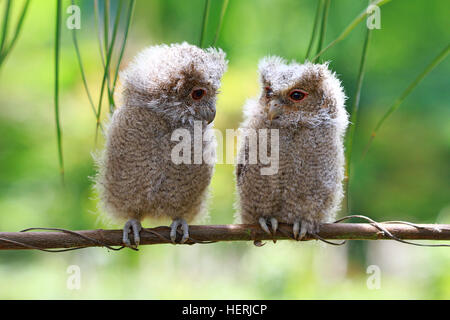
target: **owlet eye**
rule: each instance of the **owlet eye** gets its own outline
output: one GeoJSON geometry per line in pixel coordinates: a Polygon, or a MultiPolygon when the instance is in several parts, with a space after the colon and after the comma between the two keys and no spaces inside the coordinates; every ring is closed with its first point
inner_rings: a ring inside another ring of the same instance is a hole
{"type": "Polygon", "coordinates": [[[270,98],[272,96],[273,92],[271,87],[270,86],[266,86],[265,89],[265,94],[266,98],[270,98]]]}
{"type": "Polygon", "coordinates": [[[206,90],[202,88],[194,88],[191,93],[191,96],[193,100],[199,100],[205,96],[206,92],[206,90]]]}
{"type": "Polygon", "coordinates": [[[289,97],[292,101],[297,102],[301,101],[309,94],[303,90],[295,89],[290,92],[289,97]]]}

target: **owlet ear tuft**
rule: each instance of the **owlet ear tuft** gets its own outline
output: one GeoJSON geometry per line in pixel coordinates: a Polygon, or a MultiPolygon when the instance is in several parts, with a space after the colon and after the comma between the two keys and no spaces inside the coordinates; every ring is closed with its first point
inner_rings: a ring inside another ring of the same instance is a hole
{"type": "Polygon", "coordinates": [[[328,61],[323,64],[314,64],[310,62],[308,62],[304,64],[306,69],[305,72],[305,78],[308,82],[313,83],[317,86],[319,86],[327,76],[330,72],[328,68],[328,61]]]}
{"type": "Polygon", "coordinates": [[[258,66],[260,76],[260,80],[263,85],[268,84],[272,81],[270,81],[274,76],[276,71],[279,66],[282,65],[286,64],[286,62],[283,58],[276,56],[268,56],[261,59],[258,66]]]}
{"type": "Polygon", "coordinates": [[[218,78],[221,78],[227,69],[228,64],[228,60],[226,58],[226,53],[220,48],[216,48],[210,47],[205,50],[209,56],[211,60],[215,66],[214,69],[217,74],[218,78]]]}

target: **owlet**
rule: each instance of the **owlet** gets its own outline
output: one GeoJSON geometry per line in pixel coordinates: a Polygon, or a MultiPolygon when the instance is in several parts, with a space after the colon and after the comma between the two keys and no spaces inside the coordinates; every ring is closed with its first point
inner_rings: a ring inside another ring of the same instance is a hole
{"type": "Polygon", "coordinates": [[[294,239],[302,239],[306,233],[317,233],[321,223],[330,221],[338,210],[343,197],[344,159],[343,137],[348,123],[348,115],[344,107],[345,97],[342,87],[334,72],[330,71],[327,64],[299,64],[295,62],[289,63],[278,57],[268,57],[261,60],[259,70],[262,89],[259,98],[247,101],[244,107],[245,118],[241,129],[253,130],[259,138],[256,144],[259,149],[262,143],[260,129],[277,130],[278,138],[275,144],[267,142],[267,153],[277,152],[277,169],[267,175],[262,169],[268,166],[259,160],[251,162],[248,155],[252,149],[251,139],[243,139],[239,150],[236,177],[241,219],[243,223],[259,223],[263,230],[270,234],[268,223],[275,234],[279,222],[293,224],[294,239]]]}
{"type": "Polygon", "coordinates": [[[199,147],[203,150],[214,150],[215,140],[211,133],[216,111],[216,97],[222,75],[226,70],[227,62],[223,51],[211,48],[204,50],[186,43],[148,47],[138,54],[131,63],[121,74],[123,105],[114,111],[106,136],[106,146],[100,158],[96,184],[104,210],[114,217],[128,220],[123,228],[123,241],[125,245],[130,246],[129,232],[133,232],[135,244],[139,245],[141,226],[141,220],[147,217],[172,219],[170,237],[175,243],[177,230],[180,225],[183,232],[181,244],[188,240],[188,222],[205,210],[205,202],[214,164],[206,161],[197,162],[191,161],[194,151],[188,161],[181,162],[173,159],[173,150],[180,141],[172,137],[178,129],[187,134],[189,139],[189,151],[199,147]],[[200,127],[200,146],[194,146],[194,126],[200,127]],[[209,135],[209,139],[201,139],[205,135],[209,135]]]}

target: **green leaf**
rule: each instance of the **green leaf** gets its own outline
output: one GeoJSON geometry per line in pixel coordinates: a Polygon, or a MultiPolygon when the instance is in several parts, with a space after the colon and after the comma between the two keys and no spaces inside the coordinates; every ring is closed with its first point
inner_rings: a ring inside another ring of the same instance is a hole
{"type": "Polygon", "coordinates": [[[399,107],[405,99],[428,74],[441,62],[446,58],[449,53],[450,49],[450,43],[446,48],[437,55],[431,62],[414,80],[403,92],[395,101],[389,108],[385,114],[381,117],[372,133],[368,143],[363,153],[363,157],[367,154],[372,142],[382,125],[399,107]]]}

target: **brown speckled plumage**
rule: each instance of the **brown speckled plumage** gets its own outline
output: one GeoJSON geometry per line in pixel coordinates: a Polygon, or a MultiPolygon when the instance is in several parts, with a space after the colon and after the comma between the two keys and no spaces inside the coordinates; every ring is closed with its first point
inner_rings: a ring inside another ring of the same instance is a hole
{"type": "MultiPolygon", "coordinates": [[[[201,121],[203,133],[212,130],[211,122],[215,115],[215,100],[221,77],[226,68],[225,54],[221,51],[213,49],[204,50],[184,43],[150,47],[141,52],[121,75],[123,82],[123,94],[124,104],[114,112],[106,135],[106,146],[98,162],[99,168],[96,183],[102,205],[106,212],[117,218],[128,219],[139,222],[146,217],[180,219],[191,221],[203,211],[207,190],[213,171],[213,164],[175,164],[171,158],[171,151],[178,141],[171,141],[172,134],[176,129],[183,128],[193,133],[194,121],[201,121]],[[192,90],[199,87],[204,88],[207,92],[202,99],[195,101],[191,94],[192,90]]],[[[210,148],[215,141],[211,140],[203,143],[203,148],[210,148]]],[[[124,230],[124,241],[127,242],[126,235],[130,230],[124,230]]]]}
{"type": "MultiPolygon", "coordinates": [[[[345,97],[339,81],[326,65],[307,63],[302,65],[295,63],[288,64],[280,58],[272,57],[262,60],[259,68],[263,90],[260,98],[248,101],[244,109],[246,117],[241,128],[266,129],[279,129],[279,154],[278,173],[271,175],[261,175],[260,168],[268,166],[260,163],[248,164],[248,144],[242,143],[238,157],[242,163],[236,166],[237,187],[239,196],[240,217],[243,223],[260,223],[265,230],[269,231],[265,224],[267,220],[275,230],[278,222],[294,224],[294,234],[300,232],[300,238],[307,232],[317,232],[319,224],[332,220],[339,207],[343,196],[342,183],[344,176],[344,157],[343,136],[349,120],[344,107],[345,97]],[[288,98],[293,89],[301,89],[309,94],[299,102],[294,102],[288,98]],[[276,113],[277,117],[270,122],[270,113],[276,113]]],[[[270,153],[270,142],[267,147],[270,153]]]]}

